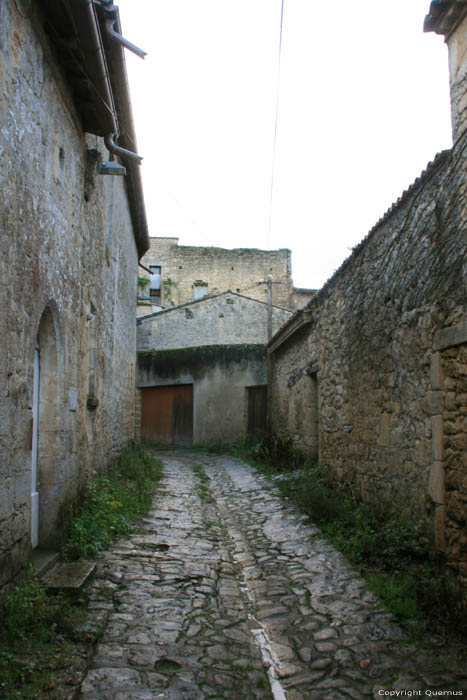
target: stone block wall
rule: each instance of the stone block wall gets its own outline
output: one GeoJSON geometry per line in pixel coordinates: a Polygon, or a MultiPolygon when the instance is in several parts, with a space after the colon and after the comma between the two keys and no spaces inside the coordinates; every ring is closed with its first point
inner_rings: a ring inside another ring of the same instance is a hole
{"type": "MultiPolygon", "coordinates": [[[[311,290],[294,290],[292,286],[291,269],[291,252],[286,249],[271,251],[255,249],[226,249],[213,247],[179,246],[177,238],[156,238],[150,238],[151,247],[142,260],[146,266],[153,265],[161,265],[162,283],[161,305],[166,308],[194,300],[194,287],[204,282],[210,295],[229,290],[265,302],[267,298],[266,281],[270,275],[272,281],[272,304],[290,309],[300,308],[312,297],[311,290]]],[[[141,307],[138,314],[149,313],[141,307]]]]}
{"type": "Polygon", "coordinates": [[[451,348],[452,338],[458,338],[466,322],[467,278],[467,174],[465,164],[466,134],[450,152],[441,153],[424,174],[401,198],[311,302],[279,331],[271,344],[274,365],[272,422],[274,431],[292,436],[298,448],[315,454],[317,431],[320,457],[339,480],[350,484],[356,496],[384,512],[391,512],[412,522],[447,556],[449,561],[466,583],[465,507],[467,496],[464,474],[465,464],[465,346],[458,340],[451,348]],[[318,414],[318,431],[313,427],[318,414]],[[316,381],[317,394],[312,391],[316,381]]]}
{"type": "Polygon", "coordinates": [[[74,493],[80,481],[93,470],[105,465],[134,435],[135,300],[136,296],[137,255],[123,178],[104,177],[98,174],[99,161],[109,157],[101,139],[83,134],[72,96],[42,29],[39,9],[28,19],[21,17],[10,2],[0,2],[0,135],[2,205],[0,212],[1,335],[4,359],[0,366],[0,587],[26,565],[31,549],[31,466],[33,435],[32,422],[35,345],[39,335],[41,362],[41,390],[39,398],[39,547],[58,544],[60,508],[74,493]]]}
{"type": "MultiPolygon", "coordinates": [[[[266,343],[268,338],[268,305],[233,293],[226,293],[209,297],[149,316],[139,320],[137,328],[137,341],[138,349],[163,349],[192,347],[200,345],[255,343],[266,343]]],[[[290,311],[272,306],[272,328],[275,333],[292,314],[290,311]]]]}

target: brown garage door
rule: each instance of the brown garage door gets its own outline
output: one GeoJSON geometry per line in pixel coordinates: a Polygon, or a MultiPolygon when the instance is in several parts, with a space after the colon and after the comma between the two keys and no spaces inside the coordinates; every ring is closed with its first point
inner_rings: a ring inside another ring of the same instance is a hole
{"type": "Polygon", "coordinates": [[[193,443],[193,385],[178,385],[174,386],[142,388],[142,438],[148,440],[153,440],[163,444],[184,445],[193,443]]]}

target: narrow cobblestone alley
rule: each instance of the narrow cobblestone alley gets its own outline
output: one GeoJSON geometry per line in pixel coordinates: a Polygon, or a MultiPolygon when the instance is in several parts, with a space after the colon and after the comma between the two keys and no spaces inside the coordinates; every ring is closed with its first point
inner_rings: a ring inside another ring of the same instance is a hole
{"type": "Polygon", "coordinates": [[[445,672],[434,659],[419,653],[345,561],[296,510],[280,499],[266,478],[236,458],[185,451],[164,451],[157,455],[164,463],[164,474],[151,511],[136,534],[101,557],[91,591],[91,627],[103,629],[94,659],[81,688],[81,700],[196,700],[204,698],[299,700],[330,700],[389,697],[389,691],[418,691],[412,695],[428,696],[424,691],[453,691],[450,695],[466,696],[467,680],[445,672]]]}

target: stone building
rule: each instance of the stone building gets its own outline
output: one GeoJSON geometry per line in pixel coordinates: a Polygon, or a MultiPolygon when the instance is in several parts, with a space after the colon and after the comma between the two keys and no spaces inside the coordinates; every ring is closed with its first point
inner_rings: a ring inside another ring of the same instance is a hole
{"type": "Polygon", "coordinates": [[[313,290],[297,288],[293,287],[291,273],[291,251],[286,249],[270,251],[244,248],[238,249],[227,249],[212,247],[182,246],[178,245],[178,238],[151,237],[149,250],[141,261],[155,274],[145,276],[149,283],[140,287],[138,316],[146,315],[153,306],[153,311],[178,305],[201,298],[206,295],[231,290],[261,301],[267,301],[267,281],[271,279],[272,297],[273,303],[293,311],[304,306],[313,294],[313,290]]]}
{"type": "Polygon", "coordinates": [[[467,169],[465,156],[467,143],[467,3],[451,1],[432,2],[424,29],[444,34],[449,47],[454,141],[452,149],[441,153],[375,226],[348,259],[305,308],[294,315],[271,340],[270,349],[273,365],[272,430],[292,436],[297,448],[320,457],[339,480],[350,485],[358,499],[416,524],[446,557],[451,570],[457,573],[467,591],[467,169]]]}
{"type": "Polygon", "coordinates": [[[137,369],[137,385],[141,402],[141,421],[143,438],[170,444],[183,444],[215,442],[229,444],[249,434],[262,435],[266,429],[267,345],[269,323],[274,333],[293,314],[288,310],[259,301],[230,291],[212,295],[139,319],[137,333],[138,354],[137,369]]]}
{"type": "Polygon", "coordinates": [[[2,206],[0,212],[1,319],[3,358],[0,368],[0,587],[27,564],[33,547],[54,548],[59,543],[61,519],[77,489],[89,473],[105,465],[134,435],[134,386],[136,335],[135,322],[138,260],[149,247],[139,163],[120,149],[136,152],[118,12],[111,2],[96,4],[86,0],[25,2],[0,0],[0,137],[2,206]],[[109,171],[123,173],[118,156],[122,155],[127,177],[108,176],[109,171]]]}

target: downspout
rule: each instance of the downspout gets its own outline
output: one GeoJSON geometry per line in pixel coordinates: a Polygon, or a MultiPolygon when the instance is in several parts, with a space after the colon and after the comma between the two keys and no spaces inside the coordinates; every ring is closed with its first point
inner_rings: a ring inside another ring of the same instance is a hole
{"type": "Polygon", "coordinates": [[[104,142],[106,147],[108,151],[124,159],[128,158],[140,164],[143,159],[143,157],[118,145],[114,143],[115,133],[108,133],[104,138],[104,142]]]}
{"type": "MultiPolygon", "coordinates": [[[[118,118],[113,96],[113,92],[97,16],[93,0],[70,0],[70,6],[73,12],[73,17],[83,51],[85,56],[90,56],[89,62],[86,66],[86,70],[90,75],[101,99],[102,105],[100,113],[102,120],[102,130],[107,149],[112,153],[122,158],[131,160],[140,163],[143,158],[132,151],[117,145],[115,141],[119,134],[118,118]]],[[[112,19],[113,24],[118,19],[112,19]]]]}

